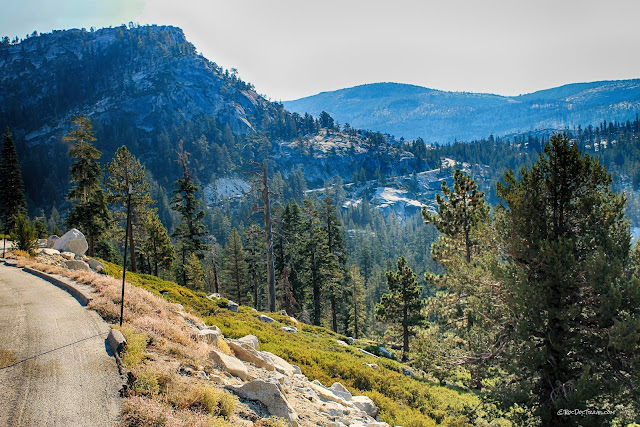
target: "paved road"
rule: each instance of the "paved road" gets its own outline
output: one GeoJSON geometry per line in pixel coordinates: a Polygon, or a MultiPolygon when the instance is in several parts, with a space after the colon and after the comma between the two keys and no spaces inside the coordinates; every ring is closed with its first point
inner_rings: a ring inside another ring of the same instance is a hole
{"type": "Polygon", "coordinates": [[[96,313],[81,306],[71,295],[49,283],[16,268],[0,265],[0,426],[112,426],[117,422],[121,403],[119,392],[121,385],[115,360],[107,354],[105,341],[109,328],[96,313]]]}

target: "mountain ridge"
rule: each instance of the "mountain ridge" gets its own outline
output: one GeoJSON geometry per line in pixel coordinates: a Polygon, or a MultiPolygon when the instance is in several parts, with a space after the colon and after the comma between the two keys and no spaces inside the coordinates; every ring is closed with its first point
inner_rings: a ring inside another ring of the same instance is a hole
{"type": "Polygon", "coordinates": [[[443,91],[420,86],[391,82],[373,83],[326,92],[282,103],[290,111],[317,114],[325,110],[341,123],[348,123],[354,127],[383,132],[407,139],[421,138],[430,143],[449,143],[455,140],[469,140],[481,138],[491,134],[499,136],[542,128],[562,129],[614,119],[622,121],[634,118],[640,108],[640,79],[623,80],[605,80],[594,82],[575,83],[515,96],[507,96],[485,93],[443,91]]]}

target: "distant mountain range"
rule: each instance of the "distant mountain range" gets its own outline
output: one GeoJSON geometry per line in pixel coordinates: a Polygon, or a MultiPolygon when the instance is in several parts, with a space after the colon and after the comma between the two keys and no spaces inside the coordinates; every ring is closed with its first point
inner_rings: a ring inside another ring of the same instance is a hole
{"type": "Polygon", "coordinates": [[[640,79],[571,84],[518,96],[503,96],[491,94],[441,91],[418,86],[394,83],[380,83],[363,85],[319,94],[297,100],[284,102],[285,108],[292,112],[318,114],[325,111],[341,124],[348,123],[353,127],[378,131],[407,139],[423,138],[428,143],[449,143],[455,140],[467,141],[492,135],[500,136],[540,129],[563,129],[597,124],[605,120],[624,121],[635,118],[640,111],[640,79]]]}

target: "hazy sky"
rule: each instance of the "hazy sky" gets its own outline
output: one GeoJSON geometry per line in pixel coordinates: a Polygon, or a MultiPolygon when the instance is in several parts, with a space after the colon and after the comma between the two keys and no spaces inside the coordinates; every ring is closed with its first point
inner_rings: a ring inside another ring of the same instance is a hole
{"type": "Polygon", "coordinates": [[[640,78],[640,23],[640,1],[632,0],[489,0],[321,0],[21,0],[4,5],[0,21],[0,35],[23,37],[34,30],[45,32],[55,29],[114,26],[130,22],[168,24],[183,28],[187,37],[203,55],[226,68],[237,68],[241,78],[254,84],[259,92],[275,100],[289,100],[321,92],[366,83],[388,81],[414,84],[443,90],[485,92],[514,95],[574,82],[640,78]]]}

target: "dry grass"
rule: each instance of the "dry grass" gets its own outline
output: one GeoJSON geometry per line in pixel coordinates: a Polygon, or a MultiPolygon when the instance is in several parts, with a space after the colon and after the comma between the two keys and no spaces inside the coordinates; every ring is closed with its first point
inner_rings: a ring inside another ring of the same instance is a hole
{"type": "MultiPolygon", "coordinates": [[[[130,394],[125,400],[121,426],[230,426],[221,417],[227,418],[233,414],[237,401],[236,397],[192,377],[183,377],[177,374],[179,365],[200,366],[210,372],[213,368],[207,356],[210,351],[209,344],[197,341],[197,325],[202,326],[204,322],[195,316],[179,311],[175,305],[145,290],[127,283],[125,290],[124,324],[121,330],[127,339],[127,347],[122,357],[123,363],[135,377],[130,394]]],[[[57,274],[94,287],[95,294],[89,306],[110,323],[119,321],[122,284],[121,280],[91,272],[72,271],[53,265],[42,264],[33,259],[18,257],[19,263],[52,274],[57,274]]],[[[223,350],[230,351],[223,340],[219,345],[223,350]]]]}

